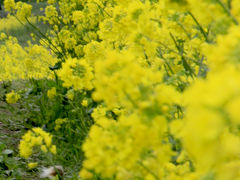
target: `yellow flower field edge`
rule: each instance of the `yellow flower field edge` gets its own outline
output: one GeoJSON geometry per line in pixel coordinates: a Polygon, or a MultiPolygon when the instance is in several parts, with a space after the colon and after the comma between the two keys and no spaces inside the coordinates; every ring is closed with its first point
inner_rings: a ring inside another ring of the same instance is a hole
{"type": "MultiPolygon", "coordinates": [[[[59,147],[51,144],[51,133],[59,137],[67,136],[69,145],[76,152],[82,152],[81,167],[75,171],[80,171],[78,178],[83,179],[115,179],[119,180],[134,179],[159,180],[192,179],[226,180],[239,179],[239,169],[240,161],[239,156],[240,138],[239,134],[240,114],[239,110],[240,100],[240,73],[239,69],[240,41],[240,6],[238,0],[182,0],[178,1],[170,0],[64,0],[48,0],[43,11],[45,15],[39,15],[37,19],[49,25],[49,31],[45,34],[29,21],[31,14],[31,6],[26,3],[9,0],[4,0],[5,8],[22,23],[28,23],[35,31],[39,41],[24,48],[20,46],[15,38],[1,33],[0,81],[4,81],[20,79],[30,79],[35,82],[43,80],[53,84],[46,90],[40,90],[46,104],[53,103],[59,113],[54,116],[47,116],[52,120],[39,121],[39,126],[46,125],[48,133],[39,128],[35,127],[24,135],[19,147],[21,156],[23,149],[29,150],[28,154],[22,156],[28,158],[32,152],[32,147],[39,146],[43,153],[51,152],[53,156],[59,152],[59,147]],[[77,150],[74,140],[77,136],[81,139],[77,150]]],[[[58,138],[53,141],[61,144],[58,138]]],[[[30,168],[38,164],[29,164],[30,168]]],[[[45,108],[46,114],[50,109],[45,108]]],[[[19,98],[11,100],[16,102],[19,98]]]]}

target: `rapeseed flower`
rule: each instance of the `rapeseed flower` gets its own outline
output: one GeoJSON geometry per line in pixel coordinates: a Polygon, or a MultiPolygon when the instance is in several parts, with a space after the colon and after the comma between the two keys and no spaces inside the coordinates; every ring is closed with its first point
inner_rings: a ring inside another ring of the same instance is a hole
{"type": "Polygon", "coordinates": [[[14,92],[14,91],[9,92],[11,93],[6,94],[6,101],[10,104],[14,104],[20,99],[20,95],[19,94],[14,92]]]}

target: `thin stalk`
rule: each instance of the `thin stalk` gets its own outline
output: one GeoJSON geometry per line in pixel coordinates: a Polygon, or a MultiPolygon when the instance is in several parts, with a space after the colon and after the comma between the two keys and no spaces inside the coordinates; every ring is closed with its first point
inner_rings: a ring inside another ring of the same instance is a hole
{"type": "Polygon", "coordinates": [[[209,41],[208,36],[207,34],[203,28],[197,20],[190,11],[189,13],[188,11],[188,13],[192,18],[199,28],[204,37],[206,41],[206,42],[210,43],[210,39],[209,41]]]}
{"type": "Polygon", "coordinates": [[[59,87],[59,79],[57,74],[55,70],[54,70],[55,82],[56,80],[57,87],[59,87]]]}
{"type": "Polygon", "coordinates": [[[191,36],[190,35],[185,28],[182,23],[178,22],[176,23],[182,28],[184,32],[187,36],[189,40],[191,40],[191,36]]]}
{"type": "Polygon", "coordinates": [[[163,64],[163,65],[168,77],[170,77],[170,75],[167,69],[166,64],[163,64]]]}
{"type": "MultiPolygon", "coordinates": [[[[222,7],[226,14],[230,17],[233,22],[237,25],[239,24],[235,17],[234,17],[228,7],[226,6],[225,5],[221,0],[217,0],[218,4],[222,7]]],[[[230,3],[231,5],[231,1],[229,1],[230,3]]]]}
{"type": "Polygon", "coordinates": [[[111,19],[112,16],[103,8],[96,2],[94,2],[98,7],[101,11],[101,12],[104,16],[103,12],[105,12],[111,19]]]}
{"type": "Polygon", "coordinates": [[[182,63],[185,70],[190,72],[190,75],[193,79],[193,76],[196,76],[194,72],[192,70],[190,66],[187,62],[183,54],[183,48],[179,46],[177,42],[172,33],[170,33],[170,35],[173,40],[175,45],[179,52],[179,54],[181,57],[182,63]]]}
{"type": "Polygon", "coordinates": [[[231,10],[232,6],[231,2],[232,4],[232,0],[229,0],[227,1],[228,9],[231,10]]]}
{"type": "Polygon", "coordinates": [[[132,104],[136,109],[138,106],[138,104],[130,97],[128,93],[124,90],[124,93],[126,97],[132,104]]]}
{"type": "Polygon", "coordinates": [[[34,25],[27,19],[29,18],[25,18],[29,25],[35,29],[39,34],[47,40],[50,45],[52,45],[52,47],[54,47],[57,52],[62,55],[63,58],[64,56],[57,48],[46,35],[45,35],[34,25]]]}
{"type": "Polygon", "coordinates": [[[200,61],[199,70],[197,76],[200,77],[203,63],[204,57],[203,55],[200,61]]]}
{"type": "Polygon", "coordinates": [[[169,63],[167,62],[166,58],[164,58],[161,52],[161,50],[159,47],[157,51],[158,53],[158,54],[160,57],[161,58],[165,61],[165,63],[172,74],[174,74],[174,72],[171,67],[169,63]]]}
{"type": "Polygon", "coordinates": [[[153,172],[141,162],[138,162],[138,164],[142,167],[153,176],[156,180],[160,180],[160,178],[153,172]]]}
{"type": "MultiPolygon", "coordinates": [[[[41,37],[37,34],[35,34],[39,39],[43,41],[51,50],[55,53],[53,49],[51,49],[52,48],[48,45],[50,44],[46,42],[44,38],[43,40],[42,37],[41,37]]],[[[17,20],[18,22],[24,26],[26,25],[17,17],[18,16],[13,15],[17,20]]],[[[28,30],[29,28],[30,30],[30,28],[26,26],[28,30]]]]}

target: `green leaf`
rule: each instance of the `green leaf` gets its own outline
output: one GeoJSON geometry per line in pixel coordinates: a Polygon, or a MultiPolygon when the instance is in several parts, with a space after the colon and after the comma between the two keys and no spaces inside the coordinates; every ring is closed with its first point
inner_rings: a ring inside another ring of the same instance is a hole
{"type": "Polygon", "coordinates": [[[7,150],[2,151],[2,154],[9,155],[13,154],[13,150],[9,149],[5,149],[7,150]]]}
{"type": "Polygon", "coordinates": [[[4,148],[5,150],[6,145],[0,142],[0,153],[4,148]]]}

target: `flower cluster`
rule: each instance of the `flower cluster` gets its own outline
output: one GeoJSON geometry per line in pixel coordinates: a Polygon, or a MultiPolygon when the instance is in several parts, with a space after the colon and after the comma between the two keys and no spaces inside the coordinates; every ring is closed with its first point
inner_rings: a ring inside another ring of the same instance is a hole
{"type": "Polygon", "coordinates": [[[68,87],[72,87],[77,90],[81,90],[85,89],[86,90],[90,90],[93,88],[92,81],[94,77],[92,70],[93,72],[93,70],[91,66],[84,60],[79,61],[79,60],[75,58],[73,59],[67,59],[67,60],[64,64],[63,62],[62,68],[57,72],[58,76],[64,81],[63,86],[68,87]]]}
{"type": "Polygon", "coordinates": [[[28,131],[22,138],[19,145],[20,156],[24,157],[25,158],[29,158],[33,153],[34,147],[40,147],[41,151],[45,153],[50,152],[54,154],[56,154],[56,146],[52,144],[52,135],[44,131],[40,128],[33,128],[33,129],[28,131]]]}
{"type": "Polygon", "coordinates": [[[13,104],[17,102],[20,98],[20,95],[19,94],[14,92],[15,91],[11,91],[11,92],[6,94],[6,100],[9,104],[13,104]]]}
{"type": "MultiPolygon", "coordinates": [[[[54,98],[57,92],[55,86],[46,93],[53,102],[62,98],[64,108],[67,112],[56,111],[64,118],[54,116],[55,124],[55,130],[60,134],[61,129],[65,129],[68,134],[89,131],[82,146],[85,156],[79,175],[81,179],[91,179],[96,178],[124,180],[129,179],[142,179],[151,180],[165,179],[169,180],[176,179],[238,179],[240,162],[239,155],[240,138],[239,134],[240,116],[238,109],[240,105],[240,75],[239,71],[240,53],[240,6],[238,0],[178,0],[81,0],[61,0],[57,1],[49,0],[43,12],[46,13],[38,18],[48,25],[49,29],[41,41],[45,45],[30,45],[25,48],[21,47],[14,38],[1,35],[1,40],[5,42],[0,45],[0,80],[9,80],[33,78],[38,79],[55,77],[59,98],[54,98]],[[72,112],[76,113],[73,120],[69,117],[72,112]],[[69,122],[74,122],[73,131],[69,122]],[[64,123],[69,124],[61,128],[64,123]],[[93,106],[90,110],[87,106],[93,106]]],[[[32,154],[32,148],[39,145],[42,151],[56,153],[56,148],[51,143],[51,136],[37,127],[25,134],[20,144],[20,155],[27,158],[32,154]]],[[[13,0],[5,0],[5,7],[18,17],[25,17],[30,16],[30,7],[19,2],[15,4],[13,0]]]]}
{"type": "Polygon", "coordinates": [[[32,5],[31,7],[31,5],[20,1],[16,3],[15,2],[14,0],[6,0],[5,2],[4,0],[4,5],[5,9],[9,11],[10,12],[16,12],[16,17],[23,21],[25,21],[25,19],[31,16],[32,5]]]}
{"type": "Polygon", "coordinates": [[[45,47],[38,45],[34,45],[30,44],[24,48],[20,46],[16,38],[10,36],[6,39],[2,39],[3,43],[0,43],[0,81],[14,80],[21,79],[28,79],[33,78],[37,79],[46,78],[53,78],[53,72],[49,68],[49,66],[53,66],[57,61],[57,59],[49,53],[49,52],[45,47]]]}

